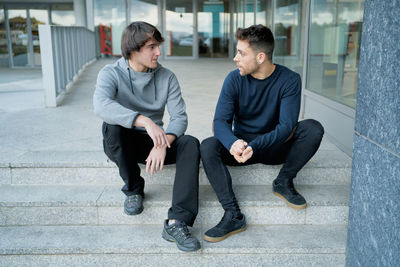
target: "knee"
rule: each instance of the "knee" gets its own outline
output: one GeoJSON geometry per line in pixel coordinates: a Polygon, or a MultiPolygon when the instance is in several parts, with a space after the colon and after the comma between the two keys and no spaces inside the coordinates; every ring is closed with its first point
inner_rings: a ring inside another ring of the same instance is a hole
{"type": "Polygon", "coordinates": [[[316,136],[320,136],[318,137],[322,138],[324,134],[324,128],[321,123],[316,120],[310,119],[310,126],[312,133],[316,136]]]}
{"type": "Polygon", "coordinates": [[[301,122],[299,123],[303,124],[300,126],[305,130],[306,134],[316,140],[321,140],[324,134],[324,129],[320,122],[316,121],[318,120],[310,119],[308,119],[301,122]]]}
{"type": "Polygon", "coordinates": [[[124,128],[121,126],[117,125],[113,125],[104,123],[103,126],[103,137],[105,141],[108,145],[116,145],[122,143],[123,134],[124,128]]]}
{"type": "Polygon", "coordinates": [[[220,144],[217,138],[213,137],[206,138],[208,139],[203,140],[200,146],[200,152],[202,159],[205,159],[210,158],[216,155],[218,150],[218,147],[220,144]]]}
{"type": "Polygon", "coordinates": [[[113,125],[104,123],[103,126],[104,132],[106,136],[110,136],[114,137],[115,136],[119,137],[121,136],[123,131],[123,127],[119,125],[113,125]]]}
{"type": "Polygon", "coordinates": [[[184,148],[194,152],[195,153],[199,155],[200,154],[199,149],[200,144],[198,139],[190,135],[184,135],[180,137],[179,138],[179,144],[183,146],[184,148]]]}

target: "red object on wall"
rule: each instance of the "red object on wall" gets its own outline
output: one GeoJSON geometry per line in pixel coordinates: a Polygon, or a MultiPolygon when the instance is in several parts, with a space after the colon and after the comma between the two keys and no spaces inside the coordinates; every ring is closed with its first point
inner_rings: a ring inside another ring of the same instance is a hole
{"type": "Polygon", "coordinates": [[[112,34],[111,27],[99,24],[100,38],[100,46],[101,54],[106,55],[112,55],[112,34]]]}

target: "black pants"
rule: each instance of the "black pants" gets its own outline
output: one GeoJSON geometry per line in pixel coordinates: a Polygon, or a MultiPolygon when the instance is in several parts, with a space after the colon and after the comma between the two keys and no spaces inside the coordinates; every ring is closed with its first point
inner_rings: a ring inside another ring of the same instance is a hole
{"type": "MultiPolygon", "coordinates": [[[[240,214],[240,209],[232,188],[232,179],[226,165],[236,166],[260,163],[272,165],[277,164],[283,164],[277,179],[294,179],[302,167],[308,162],[318,149],[322,139],[324,132],[322,125],[317,121],[311,119],[298,122],[296,129],[291,139],[284,143],[279,145],[274,145],[265,150],[253,155],[246,163],[238,163],[225,147],[214,137],[209,137],[202,142],[200,147],[201,157],[206,174],[224,210],[230,210],[240,214]]],[[[237,136],[249,143],[252,140],[258,136],[252,134],[242,136],[237,136]]]]}
{"type": "MultiPolygon", "coordinates": [[[[172,205],[168,212],[168,219],[174,219],[186,222],[187,225],[192,226],[196,217],[198,212],[199,168],[200,155],[199,150],[199,141],[194,137],[187,135],[183,135],[175,140],[167,150],[165,161],[165,165],[176,163],[176,173],[173,188],[172,205]]],[[[119,169],[119,173],[125,183],[122,190],[126,195],[140,194],[144,197],[144,189],[145,181],[140,175],[140,168],[137,163],[144,163],[154,145],[152,139],[145,133],[115,125],[103,123],[102,129],[103,137],[103,145],[105,153],[112,161],[116,163],[119,169]]]]}

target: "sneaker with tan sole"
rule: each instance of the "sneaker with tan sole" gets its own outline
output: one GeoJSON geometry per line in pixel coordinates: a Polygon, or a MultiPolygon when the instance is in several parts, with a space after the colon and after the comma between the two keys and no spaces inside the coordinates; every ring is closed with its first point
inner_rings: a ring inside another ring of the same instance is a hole
{"type": "Polygon", "coordinates": [[[228,237],[233,234],[239,233],[246,230],[246,220],[243,214],[239,215],[239,217],[235,217],[233,211],[225,211],[224,215],[220,222],[214,227],[208,230],[203,236],[203,240],[210,242],[220,242],[228,237]]]}
{"type": "Polygon", "coordinates": [[[273,193],[277,196],[284,200],[287,204],[290,207],[294,209],[302,209],[306,208],[307,204],[306,201],[302,195],[300,195],[294,187],[293,181],[292,179],[286,180],[279,180],[275,179],[273,182],[273,193]]]}

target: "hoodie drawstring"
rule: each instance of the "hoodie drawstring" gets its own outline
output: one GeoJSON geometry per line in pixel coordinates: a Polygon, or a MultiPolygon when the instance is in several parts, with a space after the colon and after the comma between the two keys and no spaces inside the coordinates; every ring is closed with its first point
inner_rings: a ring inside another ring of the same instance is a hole
{"type": "Polygon", "coordinates": [[[155,93],[155,99],[157,102],[157,88],[155,84],[155,75],[156,75],[154,71],[153,76],[153,82],[155,93]]]}
{"type": "Polygon", "coordinates": [[[129,80],[132,93],[133,94],[134,94],[133,87],[131,79],[131,76],[129,67],[127,68],[129,75],[129,80]]]}

